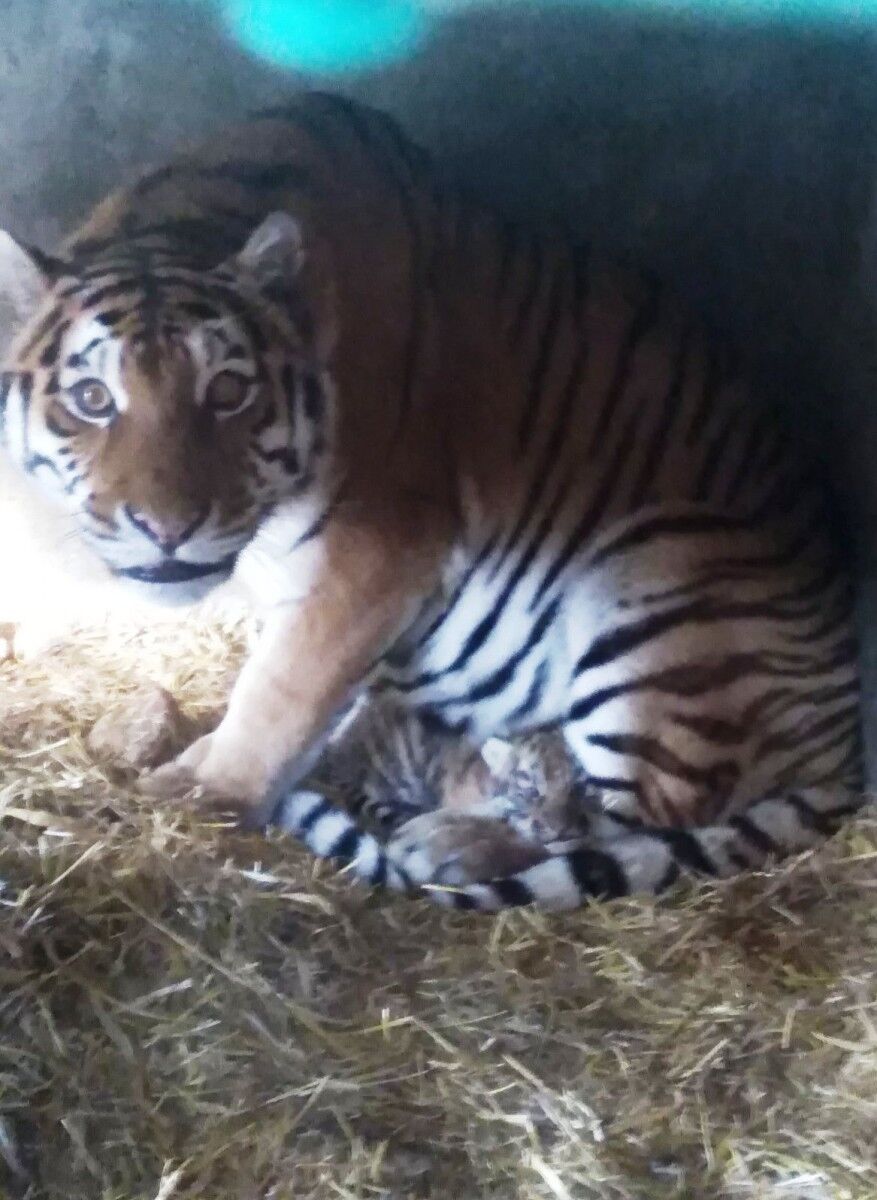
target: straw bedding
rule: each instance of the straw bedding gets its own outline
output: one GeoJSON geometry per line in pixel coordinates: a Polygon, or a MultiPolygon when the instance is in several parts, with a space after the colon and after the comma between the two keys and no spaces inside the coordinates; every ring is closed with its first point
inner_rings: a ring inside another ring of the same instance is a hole
{"type": "Polygon", "coordinates": [[[128,777],[88,750],[87,733],[111,702],[149,680],[171,689],[197,724],[220,705],[242,650],[240,627],[199,615],[145,628],[124,619],[85,629],[25,660],[0,663],[0,1197],[70,1200],[328,1200],[650,1198],[764,1197],[776,1200],[877,1197],[877,822],[865,817],[818,853],[732,884],[686,888],[664,902],[618,902],[557,919],[521,912],[495,919],[435,911],[425,903],[371,894],[315,864],[288,841],[233,834],[145,801],[128,777]]]}

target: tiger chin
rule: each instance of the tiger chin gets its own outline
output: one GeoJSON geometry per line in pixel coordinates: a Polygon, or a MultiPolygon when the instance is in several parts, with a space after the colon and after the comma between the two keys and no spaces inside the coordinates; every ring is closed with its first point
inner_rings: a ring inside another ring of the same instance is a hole
{"type": "Polygon", "coordinates": [[[685,868],[725,875],[821,837],[857,804],[860,764],[857,670],[849,582],[832,545],[821,491],[758,405],[725,349],[658,284],[548,235],[538,239],[464,200],[438,179],[425,154],[382,114],[336,97],[308,93],[152,170],[106,199],[55,256],[2,237],[0,299],[16,325],[0,386],[3,443],[10,458],[58,505],[114,575],[163,603],[188,601],[235,575],[263,609],[263,634],[241,672],[219,727],[150,781],[155,793],[236,810],[249,824],[273,817],[318,853],[350,863],[363,879],[419,889],[440,876],[424,847],[423,823],[439,822],[444,850],[470,826],[446,812],[419,816],[418,836],[382,848],[325,800],[295,790],[347,706],[373,688],[393,695],[404,710],[474,747],[555,728],[612,817],[605,846],[550,858],[530,875],[457,881],[459,904],[490,909],[514,902],[567,907],[591,895],[663,889],[685,868]]]}

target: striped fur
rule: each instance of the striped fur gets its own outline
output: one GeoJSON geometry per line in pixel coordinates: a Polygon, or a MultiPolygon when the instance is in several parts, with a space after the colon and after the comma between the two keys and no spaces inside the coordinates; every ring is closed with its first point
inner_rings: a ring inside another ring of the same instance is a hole
{"type": "Polygon", "coordinates": [[[426,897],[443,906],[486,911],[531,904],[546,910],[574,909],[591,900],[665,891],[683,874],[719,879],[761,866],[783,854],[813,848],[863,805],[862,794],[838,787],[804,789],[754,801],[737,814],[703,828],[655,828],[606,809],[557,733],[523,736],[478,748],[459,736],[440,735],[410,713],[381,697],[370,697],[332,739],[320,763],[302,785],[279,802],[271,824],[299,839],[318,857],[335,861],[361,882],[426,897]]]}
{"type": "Polygon", "coordinates": [[[497,878],[486,877],[480,882],[459,882],[454,873],[435,868],[457,865],[451,861],[440,863],[424,852],[420,841],[405,836],[404,825],[397,837],[386,844],[318,792],[299,790],[285,797],[274,814],[273,825],[299,839],[317,857],[329,859],[346,868],[361,882],[427,898],[444,907],[491,912],[510,907],[533,905],[549,912],[576,909],[590,900],[613,899],[632,894],[661,894],[677,882],[682,874],[723,879],[762,866],[773,858],[814,847],[837,829],[840,822],[862,808],[862,794],[841,789],[806,789],[756,801],[726,823],[687,829],[649,827],[606,814],[600,821],[599,833],[573,849],[547,855],[527,869],[497,878]]]}
{"type": "Polygon", "coordinates": [[[278,819],[318,851],[358,861],[365,877],[397,870],[343,815],[325,815],[288,786],[303,772],[335,714],[368,686],[384,691],[435,727],[475,743],[558,728],[615,823],[598,846],[531,868],[528,875],[468,896],[477,903],[573,901],[579,896],[662,886],[686,865],[722,874],[808,842],[851,806],[860,771],[857,676],[849,584],[837,556],[820,488],[754,399],[729,354],[657,284],[547,235],[539,240],[463,200],[436,180],[425,157],[383,115],[336,98],[310,94],[156,170],[107,200],[55,259],[13,263],[19,295],[42,295],[12,347],[1,389],[5,441],[16,461],[50,491],[111,568],[166,600],[185,598],[236,571],[270,612],[263,641],[244,670],[220,729],[177,764],[192,780],[251,807],[284,793],[278,819]],[[83,420],[81,403],[110,396],[110,417],[83,420]]]}

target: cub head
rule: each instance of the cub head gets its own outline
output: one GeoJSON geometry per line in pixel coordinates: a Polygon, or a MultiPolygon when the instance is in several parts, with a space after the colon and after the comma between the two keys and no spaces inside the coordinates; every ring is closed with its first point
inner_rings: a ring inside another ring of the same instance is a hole
{"type": "Polygon", "coordinates": [[[0,377],[0,440],[9,456],[63,509],[80,534],[116,576],[134,582],[165,603],[193,600],[232,574],[238,556],[264,522],[283,502],[320,490],[325,481],[332,440],[332,406],[328,374],[333,330],[326,289],[302,243],[299,224],[280,212],[267,218],[233,257],[211,269],[200,269],[148,238],[86,243],[67,261],[54,261],[0,233],[0,316],[12,334],[0,377]]]}

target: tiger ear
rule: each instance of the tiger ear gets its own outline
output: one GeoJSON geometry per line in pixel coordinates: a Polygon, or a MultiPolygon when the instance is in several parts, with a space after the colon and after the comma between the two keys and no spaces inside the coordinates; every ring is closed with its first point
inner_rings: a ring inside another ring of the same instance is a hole
{"type": "Polygon", "coordinates": [[[304,239],[300,223],[288,213],[277,211],[265,218],[249,237],[238,257],[240,263],[264,284],[278,278],[294,279],[302,270],[305,260],[304,239]]]}
{"type": "Polygon", "coordinates": [[[264,293],[288,311],[306,343],[323,358],[330,352],[334,343],[334,306],[331,279],[323,250],[312,243],[306,244],[304,232],[299,221],[290,214],[278,211],[267,216],[250,236],[237,257],[238,265],[253,278],[264,293]]]}
{"type": "Polygon", "coordinates": [[[40,252],[18,242],[6,231],[0,230],[0,349],[4,349],[23,326],[34,314],[47,293],[53,279],[52,260],[40,252]]]}

